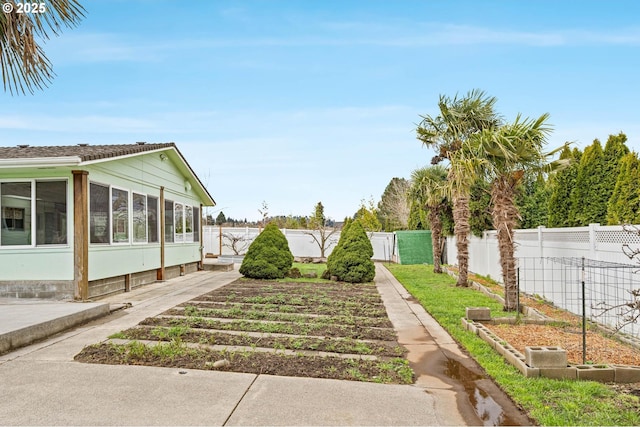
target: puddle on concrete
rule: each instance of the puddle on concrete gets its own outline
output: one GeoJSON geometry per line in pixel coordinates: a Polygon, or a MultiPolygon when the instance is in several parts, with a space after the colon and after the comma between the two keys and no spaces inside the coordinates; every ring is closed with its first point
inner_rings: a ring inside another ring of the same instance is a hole
{"type": "Polygon", "coordinates": [[[477,382],[486,378],[474,372],[464,366],[460,362],[451,359],[447,359],[444,374],[450,378],[457,380],[464,388],[467,394],[469,400],[477,415],[482,421],[485,426],[519,425],[519,423],[505,414],[502,407],[486,392],[478,386],[477,382]]]}

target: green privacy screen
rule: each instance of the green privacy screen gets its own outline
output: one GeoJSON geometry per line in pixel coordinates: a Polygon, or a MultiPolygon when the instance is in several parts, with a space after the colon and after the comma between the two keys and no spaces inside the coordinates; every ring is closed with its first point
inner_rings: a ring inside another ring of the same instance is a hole
{"type": "Polygon", "coordinates": [[[433,256],[431,234],[431,230],[416,230],[414,231],[396,231],[398,249],[400,264],[406,265],[411,264],[421,264],[425,263],[429,264],[433,264],[433,256]]]}

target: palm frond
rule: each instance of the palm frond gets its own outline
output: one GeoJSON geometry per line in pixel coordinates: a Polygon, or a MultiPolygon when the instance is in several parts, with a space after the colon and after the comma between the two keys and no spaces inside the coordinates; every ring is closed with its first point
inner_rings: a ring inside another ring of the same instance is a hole
{"type": "Polygon", "coordinates": [[[59,34],[63,26],[71,28],[77,26],[84,16],[85,10],[77,0],[41,0],[45,7],[45,13],[17,13],[16,0],[3,0],[13,6],[13,12],[0,14],[0,66],[2,70],[2,78],[4,90],[13,94],[30,92],[47,87],[55,75],[51,63],[46,56],[40,42],[49,39],[49,32],[55,35],[59,34]]]}

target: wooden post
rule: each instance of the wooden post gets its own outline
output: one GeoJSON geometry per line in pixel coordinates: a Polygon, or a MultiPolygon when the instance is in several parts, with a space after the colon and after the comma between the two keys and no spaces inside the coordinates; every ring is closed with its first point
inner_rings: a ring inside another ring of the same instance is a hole
{"type": "Polygon", "coordinates": [[[204,268],[204,250],[203,229],[204,225],[203,224],[203,206],[204,205],[200,204],[199,215],[200,215],[199,222],[199,231],[198,229],[199,241],[200,259],[199,270],[203,270],[204,268]]]}
{"type": "Polygon", "coordinates": [[[219,256],[222,256],[222,224],[220,224],[219,227],[219,256]]]}
{"type": "Polygon", "coordinates": [[[89,245],[88,178],[88,171],[80,170],[72,170],[73,177],[74,223],[74,282],[75,286],[74,299],[85,301],[88,299],[88,251],[89,245]]]}
{"type": "Polygon", "coordinates": [[[165,281],[165,209],[164,188],[162,185],[160,188],[160,215],[160,230],[159,234],[160,242],[160,267],[157,271],[157,280],[161,281],[165,281]]]}

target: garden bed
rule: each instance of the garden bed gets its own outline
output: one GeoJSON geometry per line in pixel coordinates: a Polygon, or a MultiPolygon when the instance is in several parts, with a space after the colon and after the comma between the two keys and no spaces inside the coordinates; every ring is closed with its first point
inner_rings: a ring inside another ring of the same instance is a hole
{"type": "Polygon", "coordinates": [[[321,283],[264,281],[240,279],[228,285],[173,308],[157,316],[146,319],[137,326],[113,335],[109,341],[88,347],[75,357],[77,361],[94,363],[143,365],[324,378],[403,384],[413,384],[414,374],[405,358],[406,350],[397,343],[397,338],[374,283],[354,284],[325,281],[321,283]]]}

